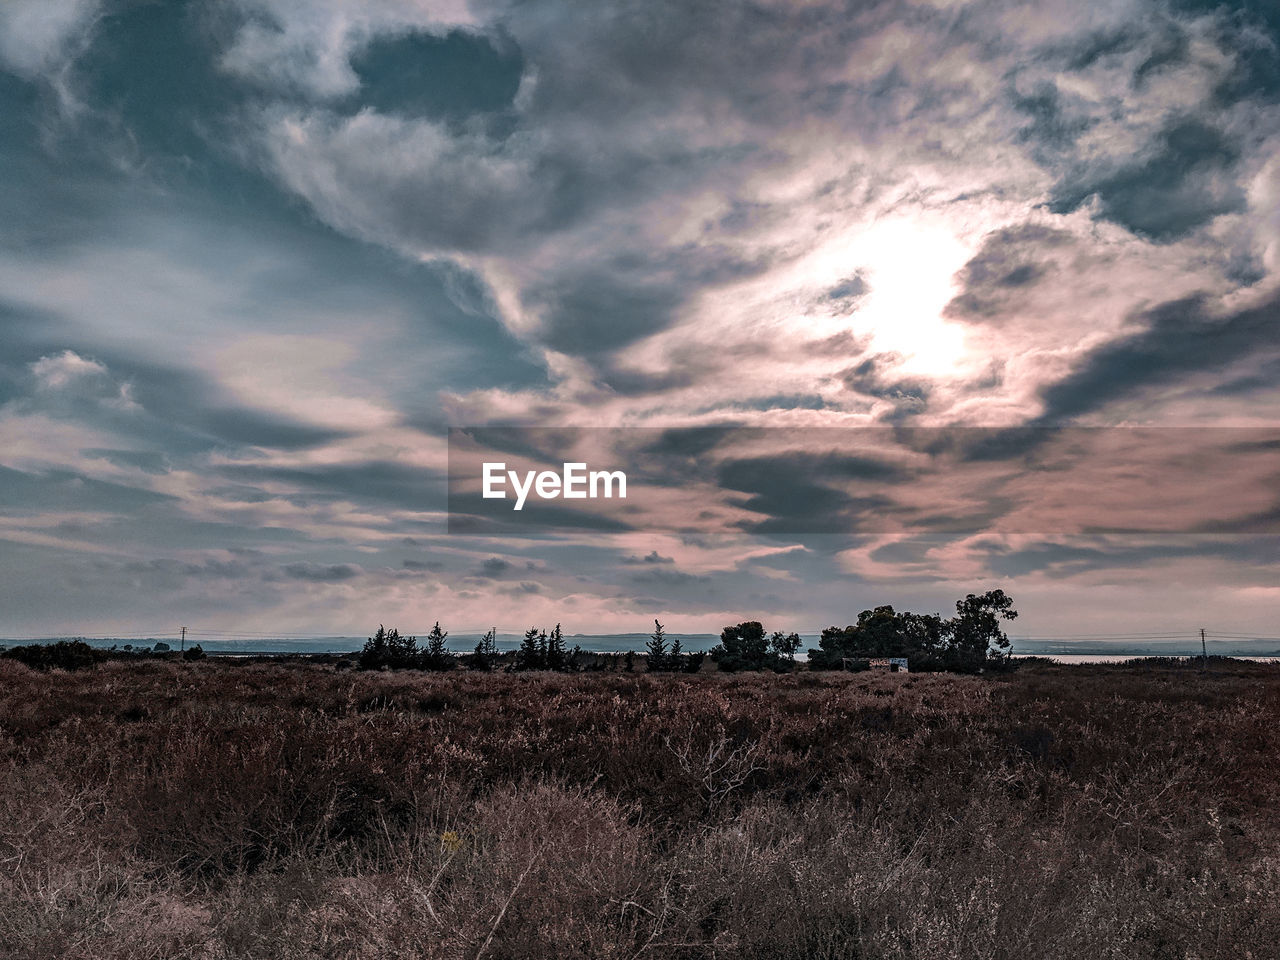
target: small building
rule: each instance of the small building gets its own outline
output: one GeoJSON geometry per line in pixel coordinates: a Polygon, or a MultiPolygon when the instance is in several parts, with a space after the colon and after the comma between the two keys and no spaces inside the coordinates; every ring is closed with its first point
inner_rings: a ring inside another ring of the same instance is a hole
{"type": "Polygon", "coordinates": [[[858,671],[872,669],[879,669],[891,672],[909,672],[908,658],[856,658],[844,657],[842,661],[842,669],[847,670],[858,671]]]}

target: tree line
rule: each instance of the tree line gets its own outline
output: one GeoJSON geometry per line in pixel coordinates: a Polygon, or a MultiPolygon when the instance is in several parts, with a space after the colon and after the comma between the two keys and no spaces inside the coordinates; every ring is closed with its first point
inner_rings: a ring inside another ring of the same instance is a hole
{"type": "MultiPolygon", "coordinates": [[[[817,647],[808,649],[808,668],[820,670],[865,668],[873,658],[907,658],[912,670],[973,672],[1008,665],[1010,643],[1001,624],[1017,617],[1010,597],[998,589],[956,600],[956,616],[945,619],[937,614],[917,614],[884,606],[862,611],[854,624],[823,629],[817,647]]],[[[560,623],[550,630],[537,626],[527,629],[515,654],[501,655],[496,647],[496,630],[488,631],[470,654],[456,656],[446,648],[447,634],[437,622],[421,646],[417,639],[381,625],[359,654],[358,664],[362,669],[403,668],[445,670],[460,666],[483,670],[546,670],[566,672],[605,668],[619,660],[626,671],[635,669],[635,653],[604,655],[583,651],[578,645],[567,650],[560,623]]],[[[768,632],[759,621],[746,621],[723,628],[719,643],[708,652],[683,652],[679,638],[669,638],[663,624],[656,619],[643,656],[648,672],[698,672],[707,656],[723,671],[792,671],[803,639],[796,633],[768,632]]]]}

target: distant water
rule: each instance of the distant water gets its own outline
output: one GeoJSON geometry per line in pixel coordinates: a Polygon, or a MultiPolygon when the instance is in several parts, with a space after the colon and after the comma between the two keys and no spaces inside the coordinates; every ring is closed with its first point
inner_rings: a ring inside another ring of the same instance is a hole
{"type": "MultiPolygon", "coordinates": [[[[1121,654],[1117,655],[1095,654],[1013,654],[1015,659],[1033,656],[1043,657],[1064,664],[1120,663],[1140,659],[1166,659],[1170,660],[1189,659],[1198,659],[1199,655],[1139,654],[1121,654]]],[[[1280,656],[1249,656],[1233,655],[1232,659],[1260,662],[1280,662],[1280,656]]]]}

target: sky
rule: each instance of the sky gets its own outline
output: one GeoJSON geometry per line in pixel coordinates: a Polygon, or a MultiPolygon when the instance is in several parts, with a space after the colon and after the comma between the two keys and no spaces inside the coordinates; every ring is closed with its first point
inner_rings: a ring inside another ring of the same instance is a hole
{"type": "Polygon", "coordinates": [[[178,627],[294,635],[364,634],[381,623],[424,632],[436,620],[458,632],[563,622],[568,632],[713,631],[744,618],[810,633],[880,604],[944,614],[961,595],[1001,586],[1022,613],[1016,631],[1035,637],[1211,628],[1280,635],[1280,459],[1280,7],[1267,0],[797,0],[793,2],[357,0],[7,0],[0,8],[0,636],[173,634],[178,627]],[[449,530],[448,428],[609,428],[619,444],[641,435],[667,481],[640,517],[488,535],[449,530]],[[917,439],[929,431],[1000,441],[941,458],[917,439]],[[1119,492],[1169,523],[1113,521],[1119,492]],[[1165,429],[1153,459],[1133,459],[1132,430],[1165,429]],[[981,523],[940,524],[962,502],[981,523]]]}

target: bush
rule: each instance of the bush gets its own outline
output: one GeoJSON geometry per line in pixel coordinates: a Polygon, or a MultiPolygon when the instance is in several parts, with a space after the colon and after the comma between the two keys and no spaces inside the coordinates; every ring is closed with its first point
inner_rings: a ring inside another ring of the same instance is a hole
{"type": "Polygon", "coordinates": [[[104,663],[98,670],[39,675],[12,658],[0,663],[0,939],[14,956],[401,957],[585,957],[936,960],[980,952],[991,960],[1274,956],[1280,924],[1280,878],[1274,858],[1275,771],[1280,764],[1280,665],[1221,661],[1202,674],[1192,661],[1024,669],[1006,677],[708,673],[675,681],[660,674],[340,673],[314,662],[212,658],[198,672],[159,658],[104,663]]]}
{"type": "Polygon", "coordinates": [[[420,655],[415,636],[402,636],[396,628],[388,630],[382,624],[373,637],[368,638],[361,652],[358,663],[361,669],[370,670],[385,668],[404,668],[420,666],[420,655]]]}
{"type": "Polygon", "coordinates": [[[106,659],[106,652],[95,650],[79,639],[70,641],[60,641],[50,644],[31,644],[14,647],[4,652],[2,656],[16,660],[33,669],[42,670],[54,669],[75,670],[92,667],[106,659]]]}
{"type": "Polygon", "coordinates": [[[794,655],[802,643],[797,633],[783,634],[780,630],[767,637],[762,623],[751,621],[725,627],[721,635],[721,642],[709,652],[711,656],[721,669],[732,672],[746,670],[754,671],[770,669],[780,672],[792,669],[794,665],[794,655]]]}

